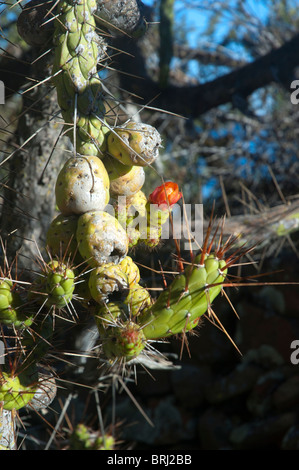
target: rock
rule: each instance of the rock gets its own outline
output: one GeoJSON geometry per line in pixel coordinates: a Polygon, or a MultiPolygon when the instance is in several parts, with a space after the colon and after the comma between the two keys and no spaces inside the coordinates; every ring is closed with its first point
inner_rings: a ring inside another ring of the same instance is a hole
{"type": "Polygon", "coordinates": [[[284,436],[282,441],[281,448],[283,450],[299,450],[299,424],[291,426],[284,436]]]}
{"type": "Polygon", "coordinates": [[[264,417],[273,407],[273,393],[275,390],[282,382],[285,378],[285,376],[281,370],[275,369],[276,370],[271,370],[261,375],[254,386],[247,400],[247,407],[251,414],[258,417],[264,417]]]}
{"type": "Polygon", "coordinates": [[[276,409],[280,411],[284,411],[296,408],[299,409],[299,375],[297,374],[289,378],[276,389],[273,395],[273,404],[276,409]]]}
{"type": "Polygon", "coordinates": [[[258,365],[265,369],[270,369],[274,367],[275,368],[284,364],[284,360],[282,356],[270,345],[262,344],[261,346],[255,349],[250,350],[246,352],[243,357],[243,361],[250,362],[258,365]]]}
{"type": "Polygon", "coordinates": [[[243,302],[238,305],[237,310],[240,316],[240,320],[237,325],[237,329],[235,339],[242,353],[245,354],[249,350],[258,348],[263,345],[271,346],[282,358],[285,362],[289,363],[290,359],[290,346],[293,341],[299,338],[299,320],[277,314],[253,303],[243,302]]]}
{"type": "MultiPolygon", "coordinates": [[[[175,406],[173,397],[168,397],[161,399],[154,399],[146,405],[142,405],[142,412],[129,398],[122,401],[115,409],[115,414],[122,423],[120,439],[144,444],[154,446],[170,445],[194,439],[196,435],[196,420],[194,416],[181,410],[175,406]],[[144,415],[148,416],[147,420],[144,415]]],[[[111,419],[108,415],[107,420],[111,419]]]]}
{"type": "Polygon", "coordinates": [[[258,379],[261,373],[260,367],[252,364],[241,363],[229,374],[211,383],[206,391],[206,397],[207,401],[214,404],[224,402],[238,396],[250,391],[258,379]]]}
{"type": "Polygon", "coordinates": [[[205,365],[197,366],[186,364],[184,364],[182,368],[171,373],[171,379],[174,395],[178,401],[182,404],[184,408],[192,408],[200,406],[205,401],[205,388],[211,383],[212,377],[212,373],[210,367],[205,365]]]}
{"type": "Polygon", "coordinates": [[[268,418],[248,422],[234,428],[230,435],[230,441],[236,450],[241,449],[245,450],[252,449],[266,450],[270,448],[279,448],[283,437],[289,428],[295,424],[297,420],[296,413],[289,412],[278,415],[266,417],[268,418]]]}
{"type": "Polygon", "coordinates": [[[198,424],[198,431],[200,443],[200,448],[207,450],[217,450],[231,447],[231,444],[229,440],[229,436],[232,431],[233,425],[231,418],[224,413],[220,410],[212,408],[208,408],[203,414],[200,418],[198,424]]]}

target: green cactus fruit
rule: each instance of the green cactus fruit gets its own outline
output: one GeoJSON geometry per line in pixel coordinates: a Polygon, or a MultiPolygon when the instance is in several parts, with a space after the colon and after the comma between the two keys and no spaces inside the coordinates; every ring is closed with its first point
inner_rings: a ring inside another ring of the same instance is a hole
{"type": "Polygon", "coordinates": [[[96,450],[114,450],[115,446],[115,440],[113,436],[108,434],[103,435],[105,436],[100,436],[96,438],[93,444],[93,449],[96,450]]]}
{"type": "Polygon", "coordinates": [[[109,434],[99,435],[90,429],[84,424],[80,423],[75,428],[72,433],[70,437],[70,450],[113,450],[115,445],[115,441],[114,437],[109,434]]]}
{"type": "Polygon", "coordinates": [[[124,302],[128,306],[131,316],[134,317],[140,314],[147,307],[151,307],[152,303],[151,297],[147,289],[137,283],[131,286],[128,294],[124,302]]]}
{"type": "Polygon", "coordinates": [[[124,321],[129,320],[129,311],[127,305],[121,301],[110,301],[107,303],[99,305],[99,308],[95,311],[94,318],[99,332],[101,336],[105,335],[105,330],[111,327],[119,325],[124,321]]]}
{"type": "Polygon", "coordinates": [[[63,308],[71,301],[74,289],[74,281],[75,275],[73,270],[57,260],[53,260],[47,264],[48,271],[46,281],[46,289],[48,296],[47,305],[53,305],[59,308],[63,308]]]}
{"type": "Polygon", "coordinates": [[[113,158],[107,156],[102,160],[108,173],[110,181],[110,193],[112,197],[122,196],[130,198],[139,191],[143,187],[145,179],[145,173],[143,167],[137,166],[128,166],[124,165],[113,158]]]}
{"type": "Polygon", "coordinates": [[[103,163],[98,157],[88,156],[77,156],[69,159],[62,168],[58,175],[55,188],[56,200],[57,205],[62,214],[66,215],[75,214],[80,214],[94,210],[103,210],[108,203],[110,198],[109,189],[110,184],[108,174],[103,163]]]}
{"type": "Polygon", "coordinates": [[[0,281],[0,324],[8,326],[13,326],[18,329],[28,327],[32,325],[34,315],[24,311],[25,309],[21,297],[18,292],[14,291],[13,282],[9,279],[4,279],[0,281]]]}
{"type": "Polygon", "coordinates": [[[57,260],[52,260],[44,266],[44,270],[39,278],[33,283],[30,295],[31,297],[47,307],[54,307],[60,309],[64,308],[72,299],[75,285],[75,273],[69,266],[62,262],[57,260]]]}
{"type": "Polygon", "coordinates": [[[104,356],[111,362],[115,361],[128,362],[139,355],[146,345],[146,340],[140,327],[135,323],[131,321],[126,321],[118,326],[112,326],[105,330],[105,335],[102,339],[102,345],[104,356]]]}
{"type": "Polygon", "coordinates": [[[46,243],[47,247],[53,258],[57,257],[61,259],[66,256],[72,257],[73,260],[79,263],[82,259],[79,254],[78,249],[76,238],[76,232],[78,219],[79,215],[69,215],[59,214],[51,223],[47,232],[46,239],[46,243]]]}
{"type": "Polygon", "coordinates": [[[78,225],[76,235],[80,254],[87,262],[92,267],[97,267],[111,262],[115,264],[119,263],[127,254],[128,250],[128,238],[126,233],[116,218],[106,212],[100,211],[92,211],[79,216],[78,225]]]}
{"type": "Polygon", "coordinates": [[[94,300],[99,303],[106,302],[112,295],[116,293],[122,296],[126,297],[129,288],[128,279],[127,275],[123,271],[120,266],[112,263],[108,263],[96,268],[90,273],[89,282],[89,286],[90,292],[94,300]]]}
{"type": "Polygon", "coordinates": [[[33,397],[35,392],[35,382],[33,378],[31,369],[17,375],[11,374],[0,370],[0,403],[3,408],[10,411],[14,410],[18,410],[22,408],[28,404],[33,397]]]}
{"type": "Polygon", "coordinates": [[[134,284],[139,283],[140,279],[140,271],[138,267],[131,257],[130,256],[126,256],[119,264],[119,265],[124,273],[126,274],[128,278],[128,282],[130,287],[134,284]]]}
{"type": "Polygon", "coordinates": [[[198,319],[206,312],[209,306],[220,292],[227,273],[226,264],[225,260],[218,259],[214,254],[205,255],[204,264],[196,264],[196,261],[202,261],[202,255],[196,259],[194,265],[190,266],[181,274],[176,277],[166,290],[162,292],[154,304],[143,312],[138,319],[138,324],[144,326],[143,333],[147,339],[155,339],[161,337],[166,337],[189,330],[198,323],[198,319]]]}
{"type": "Polygon", "coordinates": [[[135,246],[139,241],[143,233],[146,233],[147,225],[147,214],[146,207],[147,199],[144,193],[140,189],[133,197],[124,199],[123,201],[121,197],[118,201],[114,206],[115,214],[116,217],[127,232],[129,247],[135,246]]]}
{"type": "Polygon", "coordinates": [[[162,227],[158,227],[150,226],[152,227],[147,227],[147,229],[145,233],[143,231],[140,237],[140,239],[146,246],[150,248],[154,248],[158,246],[161,240],[162,227]]]}
{"type": "Polygon", "coordinates": [[[122,127],[114,129],[107,134],[107,152],[113,157],[125,165],[130,166],[134,165],[141,166],[147,166],[153,163],[157,158],[159,154],[159,148],[161,145],[161,138],[159,133],[155,128],[147,124],[134,122],[130,122],[122,127]]]}

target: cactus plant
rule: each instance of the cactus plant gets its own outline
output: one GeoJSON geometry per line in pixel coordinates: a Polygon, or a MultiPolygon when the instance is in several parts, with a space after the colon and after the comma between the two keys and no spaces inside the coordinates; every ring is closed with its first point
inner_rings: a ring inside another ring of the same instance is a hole
{"type": "MultiPolygon", "coordinates": [[[[55,88],[64,126],[64,133],[69,137],[72,147],[72,155],[63,165],[58,174],[54,190],[58,213],[49,225],[44,242],[51,261],[41,261],[33,281],[23,289],[21,296],[9,276],[3,276],[0,283],[0,326],[22,331],[18,337],[26,356],[17,357],[23,371],[6,371],[0,367],[0,400],[4,410],[14,412],[28,406],[38,409],[49,404],[57,391],[55,380],[44,378],[47,387],[43,387],[38,371],[40,363],[46,359],[53,336],[55,315],[70,306],[75,300],[87,313],[88,319],[97,330],[99,349],[98,363],[127,367],[140,361],[153,349],[152,343],[179,335],[183,336],[195,329],[201,317],[213,315],[212,305],[229,281],[230,268],[248,251],[234,248],[237,238],[223,244],[222,231],[216,243],[217,229],[213,232],[210,224],[199,254],[192,254],[190,263],[179,258],[180,270],[158,296],[152,295],[143,280],[132,248],[143,244],[144,250],[159,246],[163,225],[169,222],[174,205],[182,199],[182,193],[175,182],[169,181],[161,183],[147,196],[144,187],[147,172],[159,156],[162,140],[158,130],[146,123],[129,120],[124,123],[108,124],[104,88],[97,70],[106,50],[105,40],[100,35],[96,24],[98,11],[100,16],[99,23],[104,24],[106,16],[96,0],[60,0],[53,3],[52,27],[46,28],[43,38],[54,43],[54,55],[51,82],[55,88]],[[39,394],[48,393],[50,399],[38,398],[39,394]],[[109,211],[112,206],[114,210],[113,216],[109,211]]],[[[94,436],[86,426],[78,425],[71,434],[70,448],[100,450],[109,450],[115,447],[115,438],[109,435],[94,436]]],[[[25,28],[23,15],[18,27],[25,41],[38,46],[42,41],[34,42],[35,28],[25,28]]],[[[134,34],[142,29],[139,24],[133,28],[134,34]]]]}

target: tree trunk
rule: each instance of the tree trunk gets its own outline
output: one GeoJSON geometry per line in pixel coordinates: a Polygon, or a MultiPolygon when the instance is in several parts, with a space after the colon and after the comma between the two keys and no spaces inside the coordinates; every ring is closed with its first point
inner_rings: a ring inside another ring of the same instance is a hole
{"type": "MultiPolygon", "coordinates": [[[[33,259],[37,254],[39,249],[44,252],[46,234],[49,225],[55,213],[55,195],[54,191],[57,174],[63,163],[67,158],[66,145],[66,138],[63,137],[57,141],[62,129],[55,89],[47,82],[42,85],[36,86],[24,94],[24,106],[18,122],[16,137],[17,150],[13,151],[10,156],[5,158],[3,167],[7,172],[7,177],[5,189],[1,222],[1,236],[3,240],[7,240],[7,254],[11,261],[18,252],[18,268],[32,269],[34,265],[33,259]]],[[[45,61],[39,60],[32,69],[32,75],[39,81],[43,80],[49,75],[50,69],[45,61]]],[[[28,90],[37,82],[33,81],[27,86],[28,90]]]]}

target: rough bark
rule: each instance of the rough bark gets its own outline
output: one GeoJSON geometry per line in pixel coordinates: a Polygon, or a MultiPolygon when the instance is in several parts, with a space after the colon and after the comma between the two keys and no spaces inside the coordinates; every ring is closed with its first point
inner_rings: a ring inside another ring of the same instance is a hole
{"type": "MultiPolygon", "coordinates": [[[[5,157],[2,167],[7,173],[6,186],[4,192],[0,234],[3,240],[7,241],[8,258],[13,259],[18,251],[18,268],[31,268],[33,264],[33,259],[38,253],[37,247],[42,250],[45,245],[46,232],[55,210],[55,199],[54,190],[57,173],[68,155],[64,150],[66,142],[63,137],[58,143],[57,148],[52,151],[62,128],[58,114],[59,109],[57,103],[56,92],[46,83],[36,87],[24,95],[24,103],[23,110],[19,119],[15,142],[18,150],[5,157]]],[[[44,79],[49,72],[46,62],[39,61],[32,73],[37,79],[44,79]]],[[[33,81],[28,88],[37,82],[33,81]]]]}

